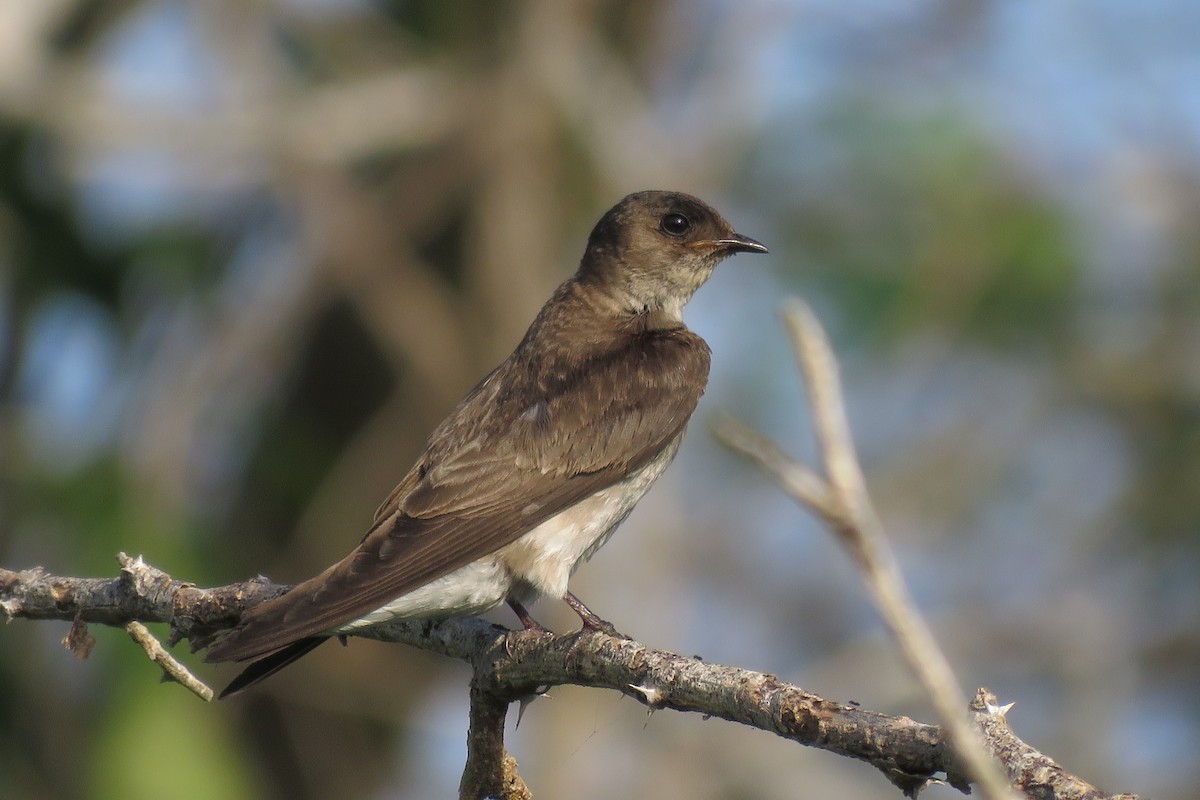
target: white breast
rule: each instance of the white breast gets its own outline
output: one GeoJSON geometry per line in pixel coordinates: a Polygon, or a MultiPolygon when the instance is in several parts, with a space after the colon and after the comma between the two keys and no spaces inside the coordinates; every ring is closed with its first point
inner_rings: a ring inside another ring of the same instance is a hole
{"type": "Polygon", "coordinates": [[[387,603],[376,610],[340,627],[332,632],[345,632],[395,619],[476,615],[495,607],[511,596],[526,604],[543,595],[561,597],[566,591],[570,575],[603,545],[675,457],[682,434],[645,466],[613,485],[600,491],[542,523],[510,544],[490,555],[471,563],[387,603]]]}
{"type": "Polygon", "coordinates": [[[590,558],[608,539],[674,458],[681,440],[680,435],[647,464],[621,481],[597,493],[542,523],[497,553],[498,561],[523,585],[516,588],[521,602],[530,602],[542,595],[560,597],[566,592],[569,578],[578,566],[590,558]]]}

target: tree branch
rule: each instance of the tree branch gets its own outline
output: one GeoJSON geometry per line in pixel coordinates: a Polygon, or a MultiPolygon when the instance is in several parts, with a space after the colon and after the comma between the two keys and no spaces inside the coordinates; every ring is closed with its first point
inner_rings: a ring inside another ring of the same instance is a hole
{"type": "Polygon", "coordinates": [[[505,719],[510,702],[502,696],[485,689],[477,680],[472,682],[470,693],[470,716],[468,734],[468,754],[460,786],[460,799],[467,800],[474,798],[495,797],[501,800],[530,800],[532,794],[519,776],[515,759],[507,753],[504,744],[505,719]]]}
{"type": "MultiPolygon", "coordinates": [[[[911,798],[930,781],[943,776],[966,792],[962,768],[939,727],[830,701],[764,673],[709,663],[596,632],[555,635],[509,630],[476,618],[398,622],[363,630],[359,636],[407,644],[466,661],[473,666],[469,757],[461,785],[462,797],[526,798],[530,797],[502,743],[506,707],[547,687],[565,684],[614,689],[639,701],[652,710],[665,708],[699,713],[745,724],[803,744],[866,761],[911,798]]],[[[220,631],[232,627],[244,610],[288,589],[261,579],[206,590],[178,580],[136,558],[120,555],[121,575],[108,579],[57,577],[39,568],[16,572],[0,568],[0,609],[11,619],[82,621],[122,627],[132,622],[169,624],[171,644],[187,637],[194,651],[211,642],[220,631]]],[[[1112,796],[1097,792],[1018,740],[1005,725],[984,724],[1003,713],[984,703],[975,716],[991,751],[1003,760],[1013,753],[1014,763],[1004,762],[1017,785],[1032,794],[1045,784],[1055,786],[1055,800],[1101,800],[1112,796]],[[1046,770],[1023,766],[1035,763],[1054,766],[1059,782],[1047,783],[1046,770]]]]}

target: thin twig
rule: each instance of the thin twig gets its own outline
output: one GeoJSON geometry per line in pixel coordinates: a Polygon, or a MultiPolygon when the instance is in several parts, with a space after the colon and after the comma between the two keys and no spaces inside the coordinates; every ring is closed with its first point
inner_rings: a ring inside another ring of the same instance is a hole
{"type": "Polygon", "coordinates": [[[806,466],[791,459],[777,444],[754,429],[725,414],[718,414],[713,426],[713,434],[727,447],[756,461],[775,481],[783,486],[785,490],[828,522],[844,518],[845,514],[830,491],[830,484],[806,466]]]}
{"type": "Polygon", "coordinates": [[[854,445],[841,388],[838,365],[825,332],[815,315],[803,301],[794,299],[784,306],[782,315],[799,369],[805,380],[804,384],[812,414],[812,423],[829,487],[852,519],[863,515],[870,503],[865,481],[854,445]]]}
{"type": "Polygon", "coordinates": [[[126,624],[124,628],[134,641],[142,646],[149,658],[162,668],[165,679],[174,680],[207,702],[213,699],[213,690],[197,678],[168,652],[141,622],[133,621],[126,624]]]}
{"type": "Polygon", "coordinates": [[[989,800],[1005,800],[1016,796],[994,759],[990,757],[962,710],[967,701],[949,663],[910,595],[869,495],[846,413],[836,359],[824,330],[812,309],[797,299],[787,305],[784,314],[794,352],[803,370],[817,437],[833,492],[850,514],[844,538],[862,565],[864,577],[879,609],[913,671],[927,693],[972,777],[989,800]]]}
{"type": "MultiPolygon", "coordinates": [[[[1016,795],[962,711],[967,701],[945,657],[909,594],[869,495],[848,422],[836,362],[826,334],[811,309],[801,301],[789,302],[782,313],[805,385],[827,482],[785,455],[773,442],[744,428],[723,427],[723,437],[773,475],[794,498],[826,520],[847,547],[860,568],[870,594],[914,674],[930,698],[967,771],[988,800],[1008,800],[1016,795]]],[[[957,784],[963,776],[949,775],[950,782],[957,784]]]]}

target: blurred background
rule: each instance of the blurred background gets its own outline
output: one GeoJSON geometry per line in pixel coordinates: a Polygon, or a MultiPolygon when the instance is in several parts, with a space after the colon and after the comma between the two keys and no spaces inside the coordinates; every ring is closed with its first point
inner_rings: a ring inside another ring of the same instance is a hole
{"type": "MultiPolygon", "coordinates": [[[[628,191],[666,187],[700,194],[773,255],[729,261],[688,308],[688,321],[714,348],[712,381],[677,463],[572,587],[602,615],[647,644],[772,673],[830,698],[931,721],[934,717],[887,640],[844,553],[810,517],[709,435],[720,410],[755,425],[812,460],[800,384],[774,313],[783,295],[803,294],[827,323],[843,363],[852,419],[877,502],[912,586],[969,691],[984,684],[1017,704],[1009,718],[1018,734],[1099,786],[1161,798],[1192,796],[1200,780],[1200,189],[1200,6],[1185,2],[986,2],[847,0],[476,2],[333,0],[11,0],[0,5],[0,564],[111,577],[121,549],[204,586],[264,575],[295,582],[344,555],[452,403],[513,347],[552,288],[573,271],[592,222],[628,191]]],[[[96,629],[98,648],[81,664],[60,647],[66,624],[18,622],[0,631],[0,796],[27,798],[426,798],[454,796],[465,752],[468,667],[410,649],[363,641],[320,651],[238,700],[208,706],[169,684],[120,631],[96,629]]],[[[645,709],[613,693],[562,687],[530,707],[508,743],[537,797],[896,798],[896,791],[868,767],[720,721],[645,709]]],[[[578,624],[563,604],[543,601],[534,614],[561,631],[578,624]]],[[[178,647],[181,657],[217,685],[233,676],[178,647]]]]}

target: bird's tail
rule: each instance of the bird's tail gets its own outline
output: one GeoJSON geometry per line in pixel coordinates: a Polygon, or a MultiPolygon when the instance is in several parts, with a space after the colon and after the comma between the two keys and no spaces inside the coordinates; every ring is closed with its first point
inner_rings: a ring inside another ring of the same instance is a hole
{"type": "Polygon", "coordinates": [[[314,636],[298,640],[253,662],[247,667],[220,693],[219,700],[238,693],[270,676],[310,652],[329,638],[324,636],[314,636]]]}

